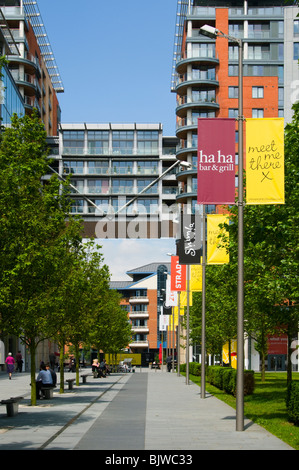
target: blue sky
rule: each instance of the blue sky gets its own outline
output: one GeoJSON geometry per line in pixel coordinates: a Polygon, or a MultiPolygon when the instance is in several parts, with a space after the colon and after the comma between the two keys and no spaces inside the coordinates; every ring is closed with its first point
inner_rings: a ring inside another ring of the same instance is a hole
{"type": "Polygon", "coordinates": [[[39,7],[65,89],[64,93],[58,95],[62,110],[62,122],[162,122],[165,135],[175,135],[175,94],[170,92],[177,0],[113,0],[38,0],[39,7]]]}
{"type": "MultiPolygon", "coordinates": [[[[169,136],[175,135],[175,94],[170,92],[177,0],[84,0],[38,0],[38,5],[63,83],[66,92],[58,95],[62,113],[62,123],[130,122],[151,123],[161,122],[163,126],[163,134],[169,136]]],[[[125,271],[152,262],[169,262],[170,258],[166,254],[175,250],[175,239],[145,240],[133,240],[100,240],[105,261],[109,265],[112,280],[127,279],[125,271]]]]}

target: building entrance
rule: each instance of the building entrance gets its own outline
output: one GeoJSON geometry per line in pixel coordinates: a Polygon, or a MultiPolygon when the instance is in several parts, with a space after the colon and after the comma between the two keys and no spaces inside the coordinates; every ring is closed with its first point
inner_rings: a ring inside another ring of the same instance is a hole
{"type": "Polygon", "coordinates": [[[268,355],[268,370],[271,371],[284,371],[286,370],[285,363],[285,355],[268,355]]]}

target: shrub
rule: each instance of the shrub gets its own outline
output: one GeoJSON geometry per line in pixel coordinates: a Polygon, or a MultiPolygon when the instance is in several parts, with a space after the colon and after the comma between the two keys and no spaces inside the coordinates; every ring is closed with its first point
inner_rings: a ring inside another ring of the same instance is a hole
{"type": "Polygon", "coordinates": [[[286,403],[288,416],[288,420],[294,423],[297,427],[299,424],[299,383],[297,382],[293,382],[292,380],[288,386],[287,392],[286,403]]]}
{"type": "MultiPolygon", "coordinates": [[[[207,379],[210,384],[232,395],[236,396],[237,371],[234,369],[229,367],[215,366],[209,366],[207,373],[207,379]]],[[[255,384],[254,379],[254,371],[246,370],[244,373],[244,395],[249,395],[253,393],[255,384]]]]}
{"type": "Polygon", "coordinates": [[[190,374],[194,375],[195,376],[201,376],[201,364],[200,364],[196,362],[193,362],[189,363],[189,370],[190,374]]]}

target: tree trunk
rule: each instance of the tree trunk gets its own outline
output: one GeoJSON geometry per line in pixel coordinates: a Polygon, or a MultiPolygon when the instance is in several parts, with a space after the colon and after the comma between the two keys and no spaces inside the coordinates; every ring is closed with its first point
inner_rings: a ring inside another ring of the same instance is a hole
{"type": "Polygon", "coordinates": [[[30,352],[30,354],[31,368],[30,366],[31,372],[31,405],[34,406],[36,405],[36,382],[35,375],[36,373],[35,360],[36,346],[32,341],[29,348],[30,352]]]}
{"type": "Polygon", "coordinates": [[[75,346],[75,352],[76,368],[76,385],[79,386],[79,346],[77,343],[75,346]]]}
{"type": "Polygon", "coordinates": [[[62,345],[60,348],[60,360],[59,358],[60,364],[60,389],[59,391],[61,394],[64,393],[64,348],[62,345]]]}

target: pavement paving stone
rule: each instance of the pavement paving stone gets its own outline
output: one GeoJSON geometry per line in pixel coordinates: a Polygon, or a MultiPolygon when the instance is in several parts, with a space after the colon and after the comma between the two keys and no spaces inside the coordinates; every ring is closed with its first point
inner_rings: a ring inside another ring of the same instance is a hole
{"type": "MultiPolygon", "coordinates": [[[[0,400],[15,396],[24,396],[19,406],[19,413],[13,417],[7,417],[5,405],[0,405],[0,450],[86,450],[103,449],[107,452],[141,452],[215,450],[293,450],[292,448],[259,426],[246,419],[243,432],[236,432],[236,414],[234,409],[207,393],[205,399],[201,398],[199,387],[191,382],[187,385],[184,377],[178,377],[176,373],[168,373],[164,370],[153,371],[145,368],[138,368],[135,373],[113,374],[104,379],[88,378],[87,383],[76,386],[70,391],[66,385],[64,394],[59,394],[59,386],[55,391],[53,400],[41,400],[36,407],[30,405],[30,375],[26,373],[14,373],[11,381],[5,372],[0,372],[0,400]]],[[[75,377],[74,373],[65,373],[65,379],[75,377]]]]}

